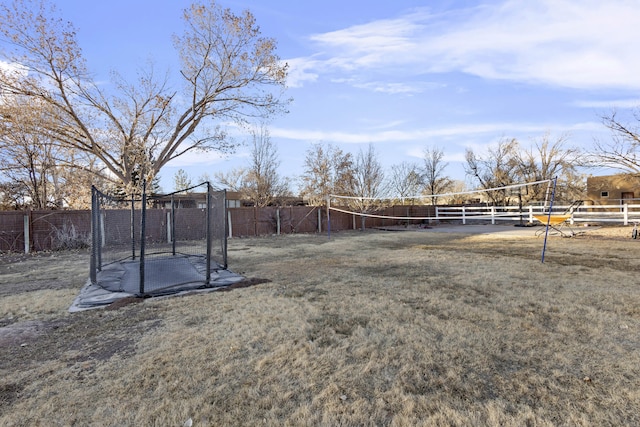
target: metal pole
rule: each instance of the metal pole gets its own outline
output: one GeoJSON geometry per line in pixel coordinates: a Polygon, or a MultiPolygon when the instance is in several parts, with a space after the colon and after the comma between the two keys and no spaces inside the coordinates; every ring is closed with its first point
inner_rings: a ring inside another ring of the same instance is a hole
{"type": "Polygon", "coordinates": [[[130,216],[130,232],[132,248],[132,260],[136,260],[136,254],[135,247],[136,243],[135,232],[135,203],[134,196],[132,193],[131,197],[130,216]]]}
{"type": "Polygon", "coordinates": [[[331,237],[331,230],[330,211],[330,197],[331,196],[327,197],[327,227],[328,239],[332,238],[331,237]]]}
{"type": "Polygon", "coordinates": [[[144,295],[145,289],[144,285],[145,275],[145,247],[146,211],[146,181],[147,180],[143,181],[142,194],[141,219],[140,242],[140,261],[139,267],[140,275],[139,292],[141,296],[144,295]]]}
{"type": "Polygon", "coordinates": [[[93,285],[97,284],[97,265],[96,267],[97,256],[96,252],[97,248],[97,236],[96,213],[96,200],[97,196],[95,187],[93,185],[91,188],[91,229],[92,243],[90,261],[90,280],[93,285]]]}
{"type": "Polygon", "coordinates": [[[172,195],[171,198],[171,222],[170,226],[171,230],[172,248],[172,255],[174,255],[175,257],[176,251],[176,239],[175,220],[175,216],[176,212],[174,202],[174,195],[172,195]]]}
{"type": "Polygon", "coordinates": [[[96,253],[97,257],[96,261],[97,271],[102,271],[102,257],[105,244],[104,234],[105,234],[104,226],[105,218],[102,212],[102,193],[96,189],[96,253]]]}
{"type": "Polygon", "coordinates": [[[231,216],[227,214],[227,191],[226,189],[222,191],[223,200],[222,203],[223,214],[222,212],[222,218],[224,218],[224,225],[222,241],[223,259],[223,265],[224,269],[227,269],[228,265],[227,253],[228,247],[228,243],[227,239],[228,233],[228,225],[226,219],[231,220],[231,216]]]}
{"type": "Polygon", "coordinates": [[[551,197],[548,214],[547,217],[547,222],[545,231],[545,235],[542,253],[541,258],[541,263],[544,263],[545,254],[546,250],[547,240],[549,229],[550,223],[551,213],[553,206],[555,194],[557,179],[557,177],[553,177],[553,187],[551,197]]]}
{"type": "Polygon", "coordinates": [[[205,284],[209,286],[211,275],[211,252],[212,236],[211,236],[213,228],[211,225],[211,217],[212,191],[211,186],[209,182],[207,182],[206,211],[206,273],[205,284]]]}

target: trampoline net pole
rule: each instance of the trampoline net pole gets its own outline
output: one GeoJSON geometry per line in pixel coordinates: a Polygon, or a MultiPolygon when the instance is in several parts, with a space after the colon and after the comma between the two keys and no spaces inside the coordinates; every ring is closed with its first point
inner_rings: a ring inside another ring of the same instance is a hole
{"type": "Polygon", "coordinates": [[[92,246],[91,250],[90,267],[90,280],[93,285],[97,284],[97,252],[98,248],[97,241],[98,243],[97,228],[98,230],[96,211],[98,211],[97,206],[97,189],[92,185],[91,192],[91,234],[92,238],[91,242],[92,246]]]}
{"type": "Polygon", "coordinates": [[[145,289],[145,248],[146,238],[145,234],[146,226],[146,181],[143,181],[142,192],[141,219],[140,243],[139,276],[140,283],[139,284],[139,291],[140,295],[144,295],[145,289]]]}
{"type": "Polygon", "coordinates": [[[171,195],[171,222],[170,227],[171,233],[172,251],[172,255],[175,256],[176,254],[176,238],[175,217],[175,204],[174,195],[171,195]]]}
{"type": "Polygon", "coordinates": [[[228,244],[227,239],[229,228],[229,217],[227,214],[227,191],[226,189],[222,191],[222,204],[219,208],[221,212],[222,220],[223,224],[222,240],[223,262],[223,268],[227,269],[228,265],[227,256],[227,246],[228,244]]]}
{"type": "Polygon", "coordinates": [[[211,263],[212,227],[211,225],[212,215],[211,215],[213,199],[212,194],[212,188],[209,182],[206,182],[207,191],[206,196],[206,224],[205,228],[206,230],[206,273],[205,284],[208,285],[210,284],[211,272],[211,263]]]}
{"type": "Polygon", "coordinates": [[[132,193],[131,197],[130,208],[130,228],[131,244],[132,256],[132,260],[135,260],[136,256],[135,222],[135,203],[134,196],[132,193]]]}

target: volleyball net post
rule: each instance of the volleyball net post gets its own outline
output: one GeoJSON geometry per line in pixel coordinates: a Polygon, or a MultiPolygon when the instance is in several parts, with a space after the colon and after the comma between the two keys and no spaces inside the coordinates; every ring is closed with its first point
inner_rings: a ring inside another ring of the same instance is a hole
{"type": "MultiPolygon", "coordinates": [[[[545,230],[545,234],[542,252],[541,257],[541,263],[544,263],[546,249],[551,219],[552,210],[554,201],[557,181],[557,177],[554,177],[549,183],[549,187],[552,187],[550,200],[549,207],[547,214],[547,220],[545,230]]],[[[547,193],[548,195],[548,190],[547,193]]]]}
{"type": "Polygon", "coordinates": [[[326,210],[327,208],[327,231],[328,239],[332,238],[331,237],[331,226],[330,213],[331,207],[330,205],[331,201],[331,196],[328,196],[327,199],[326,210]]]}

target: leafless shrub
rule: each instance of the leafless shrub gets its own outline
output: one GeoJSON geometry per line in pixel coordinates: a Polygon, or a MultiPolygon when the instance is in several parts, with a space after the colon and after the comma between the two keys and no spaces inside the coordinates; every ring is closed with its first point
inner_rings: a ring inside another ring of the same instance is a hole
{"type": "Polygon", "coordinates": [[[90,233],[82,233],[77,231],[75,225],[69,222],[64,222],[61,228],[53,227],[52,246],[52,250],[64,250],[88,248],[90,245],[90,233]]]}

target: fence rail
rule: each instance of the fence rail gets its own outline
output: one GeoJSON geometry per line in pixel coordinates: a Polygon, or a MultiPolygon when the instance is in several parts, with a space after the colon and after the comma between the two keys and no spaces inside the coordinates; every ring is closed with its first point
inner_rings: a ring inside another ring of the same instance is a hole
{"type": "MultiPolygon", "coordinates": [[[[86,247],[90,244],[90,211],[0,211],[0,252],[25,252],[86,247]]],[[[257,208],[253,207],[228,208],[229,237],[251,237],[278,234],[325,232],[328,228],[326,211],[324,207],[303,206],[257,208]]],[[[499,207],[489,206],[392,206],[378,213],[382,216],[395,217],[428,217],[438,221],[455,221],[463,224],[511,222],[535,222],[534,215],[544,214],[543,206],[525,206],[521,209],[516,206],[499,207]]],[[[620,204],[622,205],[581,206],[572,210],[569,222],[621,224],[626,225],[640,221],[640,204],[620,204]]],[[[360,215],[331,211],[331,231],[337,231],[362,227],[360,215]]],[[[410,222],[420,223],[424,220],[400,221],[387,218],[368,217],[364,219],[365,228],[380,227],[410,222]]],[[[570,206],[554,205],[553,214],[559,214],[570,209],[570,206]]],[[[163,209],[152,209],[159,211],[157,215],[163,215],[163,209]]]]}
{"type": "MultiPolygon", "coordinates": [[[[465,224],[475,221],[490,221],[492,225],[500,221],[518,221],[535,222],[534,215],[542,215],[548,213],[543,206],[525,206],[521,208],[517,206],[506,206],[502,207],[492,206],[456,206],[436,206],[436,220],[458,220],[465,224]]],[[[569,222],[573,224],[578,222],[611,223],[616,223],[624,225],[635,222],[640,222],[640,204],[623,204],[618,206],[614,205],[593,205],[574,207],[570,205],[554,205],[552,214],[570,214],[569,222]]]]}

